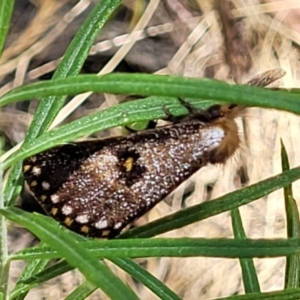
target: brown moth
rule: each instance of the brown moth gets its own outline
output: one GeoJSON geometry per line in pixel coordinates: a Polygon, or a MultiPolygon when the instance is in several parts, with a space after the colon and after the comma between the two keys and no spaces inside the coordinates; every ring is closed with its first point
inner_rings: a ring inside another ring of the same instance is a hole
{"type": "MultiPolygon", "coordinates": [[[[175,121],[169,125],[132,133],[126,136],[72,143],[53,148],[29,158],[23,162],[23,170],[26,183],[31,193],[45,211],[49,215],[71,230],[84,235],[94,237],[113,237],[119,234],[123,228],[145,213],[162,200],[184,181],[202,167],[208,164],[225,163],[227,159],[231,157],[239,147],[240,143],[237,126],[234,120],[243,108],[236,105],[216,105],[206,110],[197,110],[183,100],[179,99],[190,113],[188,117],[178,118],[173,118],[165,108],[168,120],[175,121]]],[[[267,71],[247,84],[258,86],[265,86],[284,75],[281,70],[267,71]]]]}

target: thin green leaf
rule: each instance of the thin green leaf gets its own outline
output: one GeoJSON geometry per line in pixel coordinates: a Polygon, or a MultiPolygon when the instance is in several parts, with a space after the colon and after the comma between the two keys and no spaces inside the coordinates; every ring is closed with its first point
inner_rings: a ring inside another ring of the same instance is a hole
{"type": "MultiPolygon", "coordinates": [[[[242,271],[242,275],[245,292],[248,293],[260,292],[260,288],[259,283],[254,264],[252,259],[239,258],[242,271]]],[[[238,208],[231,210],[232,224],[233,230],[235,238],[238,239],[244,240],[247,238],[243,227],[242,221],[239,210],[238,208]]]]}
{"type": "Polygon", "coordinates": [[[38,216],[34,214],[28,213],[12,207],[2,210],[4,216],[11,219],[16,219],[25,226],[44,242],[51,246],[50,247],[58,252],[60,256],[65,258],[70,265],[79,269],[79,270],[91,284],[97,286],[104,291],[107,295],[113,299],[138,299],[131,289],[124,284],[117,276],[115,276],[105,264],[101,262],[71,235],[70,236],[66,230],[59,230],[56,222],[49,222],[49,218],[41,215],[38,216]]]}
{"type": "MultiPolygon", "coordinates": [[[[285,146],[284,145],[282,140],[280,140],[281,144],[281,155],[282,171],[285,171],[290,170],[290,167],[288,158],[285,146]]],[[[293,196],[292,195],[292,184],[290,184],[285,187],[284,188],[284,193],[285,197],[293,196]]]]}
{"type": "MultiPolygon", "coordinates": [[[[27,276],[23,272],[22,278],[19,279],[20,284],[23,284],[23,290],[26,291],[30,290],[33,287],[44,282],[53,278],[69,271],[73,269],[65,260],[63,260],[44,268],[39,269],[35,272],[33,272],[27,276]]],[[[73,238],[79,242],[86,241],[84,237],[74,233],[75,232],[68,232],[73,238]]],[[[45,249],[45,246],[41,245],[33,248],[28,248],[24,251],[29,251],[36,249],[45,249]]],[[[28,265],[33,264],[36,260],[37,256],[33,255],[34,260],[29,260],[28,265]]],[[[53,253],[53,250],[49,248],[49,252],[53,253]]]]}
{"type": "Polygon", "coordinates": [[[10,295],[10,299],[13,300],[23,300],[26,296],[29,290],[34,287],[38,285],[37,284],[27,285],[29,284],[25,284],[22,282],[27,280],[26,279],[31,277],[40,272],[48,265],[49,261],[49,259],[36,259],[32,260],[29,260],[27,265],[26,267],[13,290],[11,291],[10,295]]]}
{"type": "Polygon", "coordinates": [[[0,102],[0,106],[13,102],[52,95],[65,95],[76,94],[88,91],[103,93],[125,94],[151,96],[187,97],[203,99],[254,106],[279,109],[289,111],[300,114],[300,110],[299,95],[291,93],[285,90],[277,91],[256,87],[235,85],[208,79],[200,79],[169,76],[163,76],[148,74],[110,74],[102,76],[90,75],[82,75],[49,81],[40,82],[17,88],[3,96],[0,102]]]}
{"type": "MultiPolygon", "coordinates": [[[[54,264],[45,268],[38,273],[31,276],[23,280],[22,282],[28,289],[28,291],[32,287],[36,285],[41,284],[53,278],[65,273],[74,269],[75,268],[71,266],[64,260],[60,260],[62,261],[57,262],[54,264]]],[[[52,254],[53,250],[49,249],[52,254]]]]}
{"type": "MultiPolygon", "coordinates": [[[[293,197],[292,188],[292,184],[288,184],[284,189],[285,208],[286,212],[287,224],[287,234],[289,238],[293,237],[298,238],[300,235],[300,227],[299,214],[297,204],[293,197]]],[[[298,254],[287,256],[286,260],[285,281],[285,288],[294,288],[299,287],[300,281],[300,255],[298,254]]],[[[287,153],[284,145],[281,140],[281,150],[282,168],[284,172],[290,169],[289,164],[287,153]]]]}
{"type": "Polygon", "coordinates": [[[86,281],[85,281],[73,290],[65,299],[66,300],[83,300],[85,299],[94,292],[97,288],[97,287],[86,281]]]}
{"type": "MultiPolygon", "coordinates": [[[[65,53],[61,62],[55,72],[52,79],[48,82],[51,86],[56,85],[53,79],[58,79],[65,78],[69,76],[73,76],[78,74],[87,56],[96,36],[100,30],[116,8],[120,4],[121,0],[103,0],[97,4],[79,29],[65,53]]],[[[64,103],[65,99],[64,95],[56,95],[56,96],[48,94],[49,95],[44,95],[45,99],[42,99],[37,109],[26,137],[25,142],[33,139],[37,136],[46,131],[54,119],[64,103]],[[55,97],[57,96],[64,96],[62,97],[55,97]]]]}
{"type": "Polygon", "coordinates": [[[5,44],[7,35],[9,28],[11,18],[13,10],[14,4],[14,0],[1,0],[0,3],[0,58],[5,44]]]}
{"type": "MultiPolygon", "coordinates": [[[[8,293],[9,267],[9,263],[7,259],[8,255],[8,251],[7,246],[8,246],[6,224],[5,220],[1,215],[0,220],[0,296],[3,300],[8,298],[8,293]]],[[[0,57],[1,57],[4,47],[6,40],[14,5],[14,0],[1,0],[0,3],[0,57]]],[[[0,206],[2,209],[5,205],[5,202],[3,192],[3,167],[0,162],[0,206]]],[[[2,140],[0,140],[0,153],[2,153],[2,140]]]]}
{"type": "MultiPolygon", "coordinates": [[[[162,283],[136,263],[128,259],[122,258],[110,258],[110,260],[132,276],[138,281],[142,283],[146,286],[162,299],[180,299],[178,296],[162,283]]],[[[35,278],[31,278],[31,284],[40,284],[57,276],[74,269],[65,262],[66,261],[61,261],[56,264],[51,266],[43,271],[37,276],[35,278]]]]}
{"type": "MultiPolygon", "coordinates": [[[[195,256],[233,258],[274,257],[296,254],[300,253],[300,239],[278,239],[270,240],[266,239],[252,240],[241,240],[218,238],[214,239],[194,238],[158,239],[160,238],[150,239],[146,238],[142,239],[111,240],[103,241],[98,240],[89,242],[79,243],[88,251],[99,258],[105,258],[109,259],[116,258],[166,257],[191,257],[195,256]]],[[[24,250],[11,256],[11,260],[21,259],[26,260],[36,258],[62,258],[61,253],[48,247],[43,248],[33,248],[24,250]]],[[[17,215],[9,218],[20,223],[22,222],[17,215]]],[[[0,212],[6,215],[8,209],[0,212]]],[[[34,218],[40,222],[39,218],[34,218]]]]}
{"type": "MultiPolygon", "coordinates": [[[[162,299],[179,299],[177,295],[173,292],[160,281],[158,280],[140,266],[132,261],[128,259],[122,258],[111,258],[110,260],[132,276],[138,281],[142,283],[146,286],[162,299]]],[[[42,283],[53,278],[74,269],[63,260],[55,264],[50,266],[39,273],[23,281],[29,288],[42,283]]],[[[44,246],[41,250],[43,251],[44,246]]]]}
{"type": "MultiPolygon", "coordinates": [[[[7,231],[5,218],[2,216],[0,216],[0,296],[1,298],[1,294],[3,299],[7,299],[8,295],[8,290],[9,270],[8,249],[7,231]]],[[[3,186],[3,170],[2,163],[0,163],[0,208],[4,208],[3,186]]],[[[2,147],[2,143],[1,142],[0,147],[2,147]]]]}
{"type": "Polygon", "coordinates": [[[145,285],[147,287],[161,299],[168,300],[180,300],[181,298],[179,297],[171,290],[159,280],[157,279],[139,265],[129,259],[113,258],[114,259],[110,259],[113,263],[117,265],[129,274],[138,281],[145,285]]]}
{"type": "Polygon", "coordinates": [[[21,184],[20,180],[22,173],[22,164],[21,162],[17,162],[11,170],[6,184],[4,190],[4,205],[5,207],[11,205],[13,201],[20,193],[23,187],[23,181],[21,184]]]}
{"type": "Polygon", "coordinates": [[[255,293],[244,295],[234,296],[230,297],[218,298],[218,300],[299,300],[300,298],[300,289],[285,289],[287,290],[273,292],[263,293],[255,293]]]}

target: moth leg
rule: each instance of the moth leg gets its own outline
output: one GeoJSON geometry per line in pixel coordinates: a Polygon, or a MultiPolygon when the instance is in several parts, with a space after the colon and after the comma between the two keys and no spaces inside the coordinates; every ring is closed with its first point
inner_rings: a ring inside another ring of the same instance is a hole
{"type": "Polygon", "coordinates": [[[190,103],[183,99],[184,98],[179,97],[178,99],[181,105],[185,107],[188,111],[189,113],[195,115],[193,114],[198,114],[202,112],[204,112],[202,113],[206,112],[198,109],[190,103]]]}
{"type": "Polygon", "coordinates": [[[167,116],[163,119],[173,123],[177,123],[194,119],[202,121],[204,123],[210,122],[214,119],[219,116],[220,112],[220,106],[215,105],[214,110],[208,109],[205,110],[197,108],[190,103],[181,98],[177,98],[182,106],[183,106],[188,110],[189,114],[184,116],[176,116],[172,115],[168,108],[164,105],[162,108],[166,115],[167,116]]]}
{"type": "Polygon", "coordinates": [[[189,116],[182,117],[185,119],[187,118],[192,119],[196,119],[200,120],[205,123],[207,122],[211,122],[212,120],[216,118],[216,112],[219,116],[220,112],[220,107],[219,105],[215,105],[213,110],[210,108],[205,110],[203,109],[199,109],[194,106],[190,103],[181,98],[178,98],[179,102],[188,110],[189,114],[189,116]]]}
{"type": "Polygon", "coordinates": [[[148,124],[147,129],[155,129],[157,125],[157,121],[155,120],[150,120],[148,124]]]}
{"type": "MultiPolygon", "coordinates": [[[[162,108],[166,116],[164,119],[164,120],[169,121],[173,123],[178,123],[187,118],[187,116],[176,116],[172,115],[172,114],[168,108],[164,105],[162,108]]],[[[199,115],[199,110],[193,106],[193,105],[186,101],[182,98],[178,98],[179,101],[181,105],[185,107],[188,111],[190,116],[191,115],[199,115]]]]}
{"type": "Polygon", "coordinates": [[[176,116],[172,115],[172,114],[168,108],[164,105],[163,105],[162,109],[164,112],[166,116],[166,117],[162,118],[165,120],[173,123],[177,123],[181,122],[184,117],[180,116],[176,116]]]}

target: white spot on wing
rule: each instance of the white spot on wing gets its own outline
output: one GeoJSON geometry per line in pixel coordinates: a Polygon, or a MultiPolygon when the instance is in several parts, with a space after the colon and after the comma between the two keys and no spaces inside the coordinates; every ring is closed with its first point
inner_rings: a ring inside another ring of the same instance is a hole
{"type": "Polygon", "coordinates": [[[101,220],[97,222],[94,224],[94,228],[95,227],[98,229],[102,229],[107,228],[108,224],[109,223],[105,220],[101,220]]]}
{"type": "Polygon", "coordinates": [[[73,212],[73,208],[72,207],[68,205],[64,205],[61,210],[64,215],[69,215],[73,212]]]}
{"type": "Polygon", "coordinates": [[[61,200],[60,199],[58,195],[54,194],[52,196],[51,194],[51,199],[52,203],[56,204],[57,203],[61,200]]]}
{"type": "Polygon", "coordinates": [[[118,229],[123,225],[121,224],[123,223],[119,222],[114,225],[114,229],[118,230],[116,229],[118,229]]]}
{"type": "Polygon", "coordinates": [[[75,220],[79,223],[84,224],[89,222],[88,215],[78,215],[75,220]]]}
{"type": "Polygon", "coordinates": [[[36,176],[37,176],[41,174],[41,168],[36,166],[34,168],[33,166],[32,173],[36,176]]]}
{"type": "Polygon", "coordinates": [[[49,190],[50,188],[50,184],[48,182],[44,181],[42,183],[42,188],[45,190],[49,190]]]}

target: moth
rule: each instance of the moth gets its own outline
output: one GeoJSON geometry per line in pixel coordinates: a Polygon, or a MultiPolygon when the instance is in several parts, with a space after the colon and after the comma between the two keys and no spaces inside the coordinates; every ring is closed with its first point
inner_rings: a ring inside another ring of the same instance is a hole
{"type": "MultiPolygon", "coordinates": [[[[190,111],[187,117],[173,117],[166,108],[163,108],[166,113],[166,119],[171,120],[171,124],[122,136],[98,140],[91,140],[66,144],[51,149],[24,160],[23,165],[24,178],[29,191],[42,207],[46,213],[71,230],[86,236],[102,238],[111,238],[117,235],[129,224],[144,214],[169,194],[198,170],[209,163],[213,164],[224,163],[233,155],[240,145],[240,141],[237,125],[234,120],[243,108],[234,104],[226,105],[215,105],[206,110],[198,110],[182,99],[178,100],[190,111]]],[[[264,86],[285,75],[279,70],[273,70],[265,73],[248,82],[249,85],[264,86]]]]}

